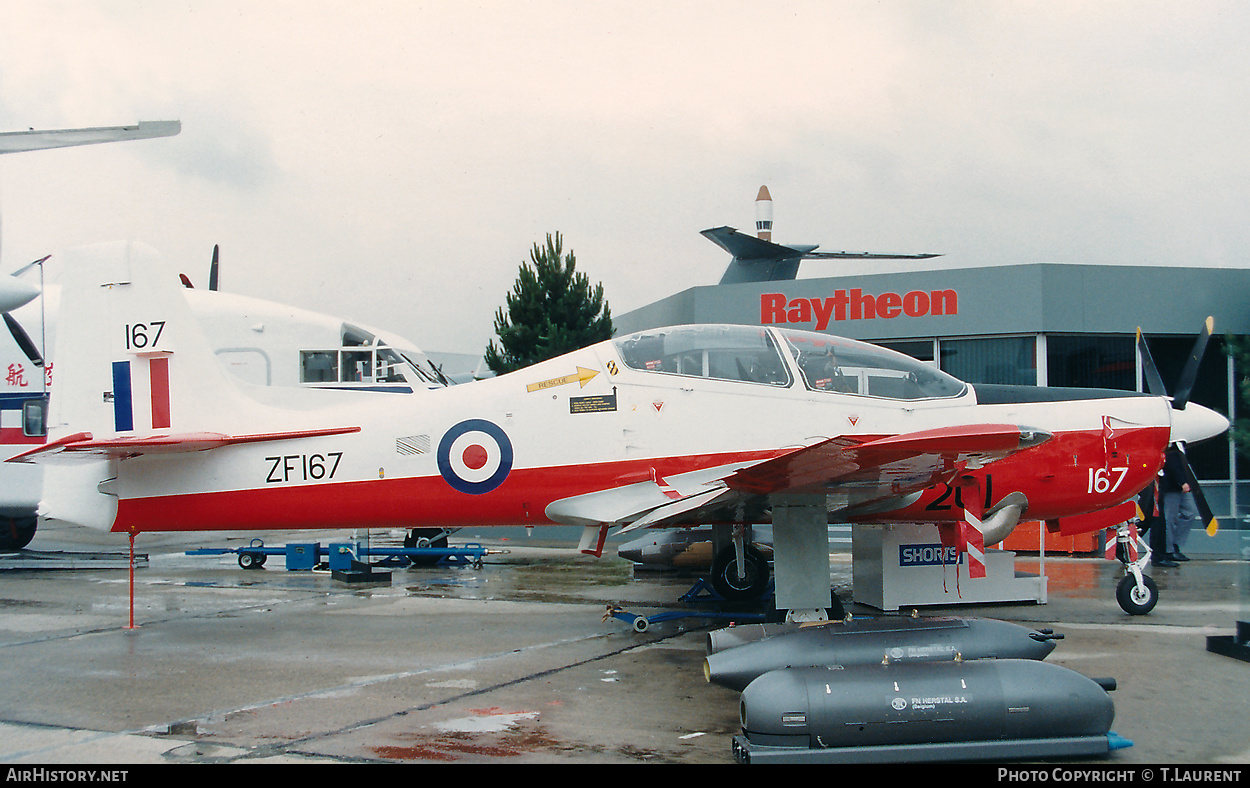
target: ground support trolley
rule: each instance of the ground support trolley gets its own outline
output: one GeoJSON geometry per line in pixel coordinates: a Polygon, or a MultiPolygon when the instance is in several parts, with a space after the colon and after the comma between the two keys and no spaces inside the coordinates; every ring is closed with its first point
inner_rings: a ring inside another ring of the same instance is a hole
{"type": "Polygon", "coordinates": [[[200,548],[186,551],[186,555],[219,555],[237,553],[239,566],[245,569],[260,569],[271,555],[285,556],[287,571],[308,571],[320,566],[324,557],[331,572],[350,569],[353,560],[362,561],[379,556],[378,566],[403,566],[417,558],[435,559],[438,564],[481,568],[484,556],[490,552],[478,544],[468,544],[458,547],[436,548],[380,547],[359,546],[349,543],[333,543],[324,548],[318,543],[291,543],[277,547],[266,546],[260,538],[254,538],[248,545],[237,548],[200,548]]]}
{"type": "MultiPolygon", "coordinates": [[[[642,633],[647,632],[651,624],[686,618],[701,618],[715,620],[729,620],[745,623],[761,623],[770,620],[775,614],[734,611],[719,609],[727,600],[716,592],[707,580],[700,578],[692,587],[680,597],[680,601],[691,604],[710,604],[717,605],[718,609],[712,610],[691,609],[667,611],[647,616],[625,610],[615,605],[609,605],[603,617],[603,622],[615,618],[629,623],[635,632],[642,633]]],[[[762,601],[771,599],[773,593],[772,580],[761,597],[762,601]]]]}

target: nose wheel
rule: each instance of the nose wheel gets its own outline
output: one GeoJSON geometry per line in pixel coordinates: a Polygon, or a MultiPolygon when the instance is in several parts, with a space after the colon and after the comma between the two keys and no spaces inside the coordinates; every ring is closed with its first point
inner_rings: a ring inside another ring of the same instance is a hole
{"type": "Polygon", "coordinates": [[[1138,534],[1130,530],[1129,523],[1122,523],[1116,529],[1116,542],[1115,555],[1124,565],[1126,574],[1117,585],[1116,594],[1117,602],[1125,612],[1131,615],[1144,615],[1150,613],[1158,602],[1159,592],[1157,585],[1152,578],[1144,574],[1143,569],[1150,561],[1151,551],[1147,542],[1138,534]]]}
{"type": "Polygon", "coordinates": [[[1140,581],[1131,574],[1127,574],[1118,584],[1116,594],[1117,600],[1122,609],[1131,615],[1146,615],[1155,607],[1159,597],[1159,593],[1156,583],[1148,576],[1141,576],[1140,581]]]}

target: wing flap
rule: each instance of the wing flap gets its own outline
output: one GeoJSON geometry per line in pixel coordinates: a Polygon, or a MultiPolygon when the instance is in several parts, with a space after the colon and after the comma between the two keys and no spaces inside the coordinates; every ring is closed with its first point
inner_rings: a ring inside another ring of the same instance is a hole
{"type": "Polygon", "coordinates": [[[706,505],[711,505],[718,502],[721,497],[736,494],[724,486],[694,494],[682,499],[657,507],[631,523],[621,528],[616,535],[620,535],[635,530],[652,526],[692,511],[706,505]]]}
{"type": "Polygon", "coordinates": [[[723,479],[749,463],[738,462],[664,477],[652,469],[652,479],[556,500],[546,506],[545,515],[560,524],[584,526],[627,522],[662,507],[703,495],[709,491],[719,493],[725,490],[723,479]]]}
{"type": "Polygon", "coordinates": [[[89,433],[83,432],[72,434],[12,456],[6,462],[39,463],[70,462],[78,460],[92,460],[104,458],[121,459],[147,454],[165,454],[204,451],[231,445],[287,440],[345,434],[360,432],[360,427],[342,427],[231,436],[213,432],[176,433],[145,436],[96,439],[89,433]]]}

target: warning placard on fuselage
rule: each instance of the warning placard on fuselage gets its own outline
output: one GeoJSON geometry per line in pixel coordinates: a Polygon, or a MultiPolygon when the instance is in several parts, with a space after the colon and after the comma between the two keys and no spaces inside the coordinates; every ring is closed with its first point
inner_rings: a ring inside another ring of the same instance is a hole
{"type": "Polygon", "coordinates": [[[570,414],[576,414],[617,411],[617,396],[614,389],[614,394],[579,397],[569,397],[570,414]]]}

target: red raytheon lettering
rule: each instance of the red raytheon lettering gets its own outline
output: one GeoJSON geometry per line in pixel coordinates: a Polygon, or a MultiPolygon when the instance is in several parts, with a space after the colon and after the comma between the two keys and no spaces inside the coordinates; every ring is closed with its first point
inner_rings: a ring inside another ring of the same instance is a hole
{"type": "Polygon", "coordinates": [[[763,293],[760,297],[760,324],[814,323],[817,331],[825,330],[830,321],[873,319],[890,319],[901,316],[914,317],[958,314],[958,296],[955,290],[910,291],[904,294],[889,292],[874,295],[865,293],[859,288],[835,290],[832,296],[825,298],[790,298],[782,293],[763,293]]]}

